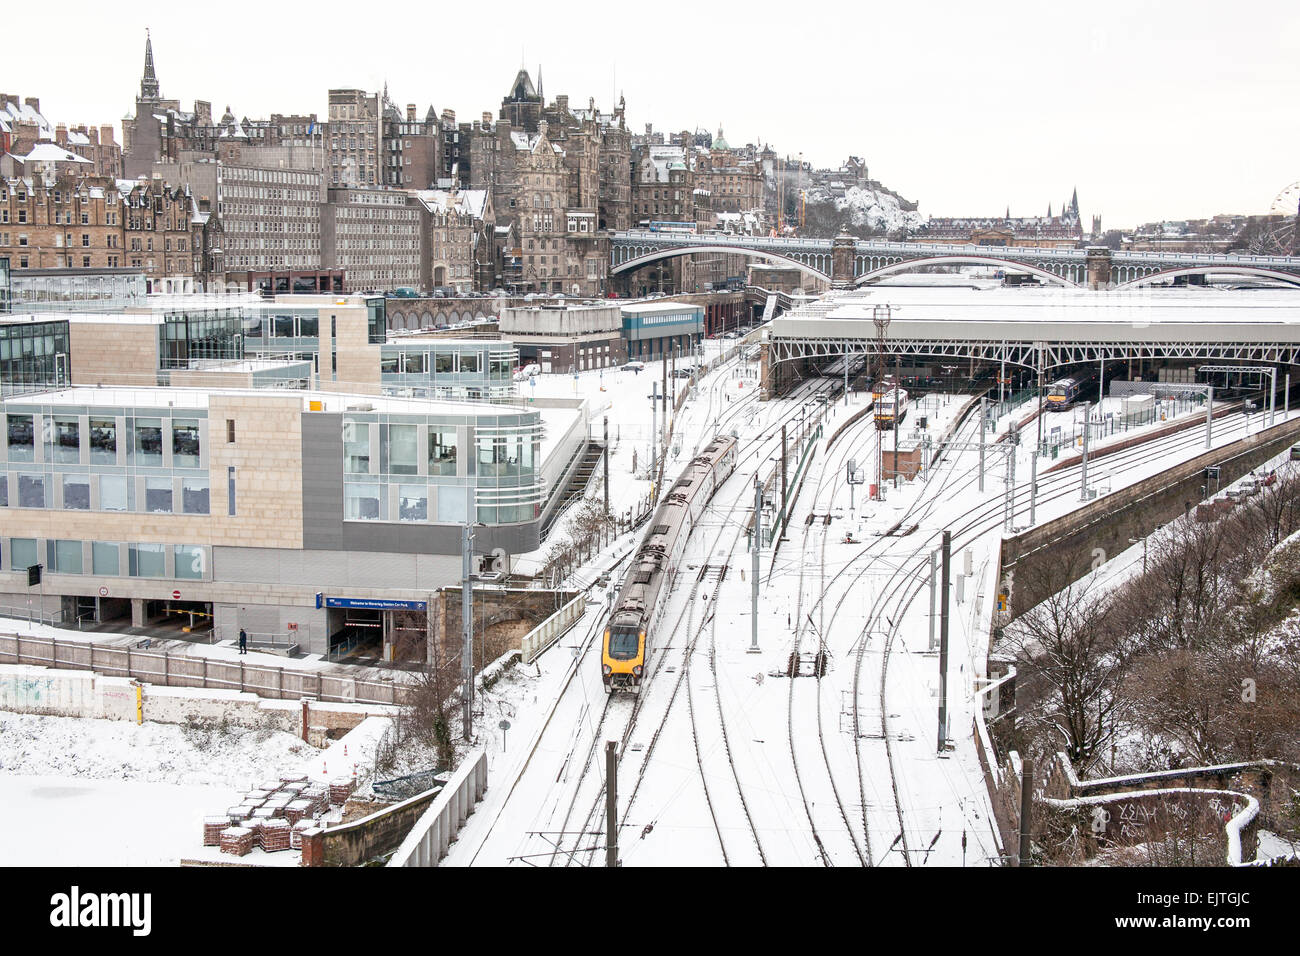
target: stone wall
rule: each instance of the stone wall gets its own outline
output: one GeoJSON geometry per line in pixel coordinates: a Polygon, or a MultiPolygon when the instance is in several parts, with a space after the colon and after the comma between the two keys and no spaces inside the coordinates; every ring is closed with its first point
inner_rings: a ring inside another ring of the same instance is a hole
{"type": "Polygon", "coordinates": [[[387,807],[352,823],[334,827],[307,831],[303,836],[303,866],[356,866],[378,858],[397,849],[420,818],[438,795],[439,790],[429,790],[415,797],[387,807]]]}
{"type": "MultiPolygon", "coordinates": [[[[1003,538],[1001,557],[1003,587],[1008,596],[1008,620],[1033,607],[1050,595],[1035,591],[1029,581],[1045,581],[1051,576],[1037,572],[1056,567],[1070,570],[1075,581],[1090,571],[1094,548],[1112,556],[1129,548],[1128,538],[1145,536],[1186,512],[1191,505],[1201,500],[1204,468],[1212,465],[1220,467],[1220,485],[1224,487],[1282,452],[1300,438],[1300,419],[1274,426],[1217,449],[1213,449],[1153,477],[1104,496],[1067,515],[1016,536],[1003,538]],[[1016,588],[1018,576],[1024,584],[1016,588]],[[1075,560],[1082,555],[1090,560],[1075,560]]],[[[1064,587],[1067,581],[1057,580],[1056,587],[1064,587]]]]}

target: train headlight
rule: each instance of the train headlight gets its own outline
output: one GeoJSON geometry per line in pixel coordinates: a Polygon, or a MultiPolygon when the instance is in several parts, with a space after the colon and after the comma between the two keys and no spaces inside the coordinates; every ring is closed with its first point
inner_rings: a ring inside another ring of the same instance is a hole
{"type": "Polygon", "coordinates": [[[642,675],[643,669],[641,665],[637,665],[633,667],[632,672],[635,677],[640,678],[642,675]]]}
{"type": "Polygon", "coordinates": [[[612,667],[607,664],[602,664],[602,672],[606,677],[612,673],[612,667]]]}

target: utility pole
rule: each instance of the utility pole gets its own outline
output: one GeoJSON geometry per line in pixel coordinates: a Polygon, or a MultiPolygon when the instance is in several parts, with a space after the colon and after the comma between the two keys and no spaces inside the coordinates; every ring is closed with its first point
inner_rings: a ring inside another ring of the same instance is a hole
{"type": "Polygon", "coordinates": [[[1283,415],[1284,419],[1288,416],[1289,408],[1290,372],[1285,373],[1283,398],[1284,404],[1283,415]]]}
{"type": "Polygon", "coordinates": [[[1269,412],[1269,423],[1270,427],[1275,424],[1276,390],[1276,369],[1270,370],[1270,389],[1269,412]]]}
{"type": "Polygon", "coordinates": [[[899,381],[901,374],[901,355],[896,357],[896,370],[894,388],[894,439],[893,484],[896,489],[899,481],[898,456],[899,452],[898,448],[899,434],[901,426],[902,411],[900,406],[899,381]]]}
{"type": "Polygon", "coordinates": [[[610,454],[608,434],[608,416],[603,416],[603,437],[605,446],[603,467],[604,489],[604,515],[608,519],[610,513],[609,502],[609,462],[610,454]]]}
{"type": "Polygon", "coordinates": [[[1029,516],[1030,527],[1033,527],[1036,523],[1036,498],[1037,486],[1036,482],[1038,449],[1034,449],[1031,455],[1030,509],[1029,516]]]}
{"type": "Polygon", "coordinates": [[[617,765],[618,761],[616,741],[607,740],[606,745],[606,829],[607,833],[606,850],[606,867],[618,867],[618,840],[617,817],[617,765]]]}
{"type": "Polygon", "coordinates": [[[754,510],[752,552],[751,588],[752,634],[749,653],[759,653],[758,632],[758,614],[760,567],[760,551],[762,540],[762,487],[756,471],[754,478],[754,510]]]}
{"type": "Polygon", "coordinates": [[[936,606],[936,595],[938,582],[939,564],[939,550],[932,550],[930,556],[929,600],[929,627],[928,650],[936,650],[935,630],[936,606]]]}
{"type": "Polygon", "coordinates": [[[652,404],[652,426],[650,472],[651,481],[653,482],[657,463],[658,441],[658,405],[657,382],[652,382],[652,393],[650,397],[652,404]]]}
{"type": "Polygon", "coordinates": [[[844,393],[845,407],[849,406],[849,354],[847,346],[844,357],[844,393]]]}
{"type": "Polygon", "coordinates": [[[782,504],[782,536],[784,537],[785,531],[788,526],[788,495],[787,472],[787,446],[786,425],[782,424],[781,462],[782,504]]]}
{"type": "Polygon", "coordinates": [[[1087,463],[1089,436],[1089,424],[1088,420],[1089,410],[1089,405],[1085,402],[1083,406],[1083,435],[1081,469],[1081,482],[1080,501],[1087,502],[1090,498],[1087,485],[1087,463]]]}
{"type": "Polygon", "coordinates": [[[1031,831],[1033,776],[1033,759],[1025,757],[1022,762],[1019,851],[1019,865],[1023,867],[1031,866],[1031,831]]]}
{"type": "Polygon", "coordinates": [[[1207,388],[1206,436],[1205,439],[1205,447],[1208,449],[1212,447],[1212,409],[1213,401],[1214,387],[1211,383],[1207,388]]]}
{"type": "Polygon", "coordinates": [[[984,491],[985,461],[986,426],[987,422],[986,405],[986,397],[981,395],[980,402],[980,443],[978,489],[981,493],[984,491]]]}
{"type": "Polygon", "coordinates": [[[947,719],[947,681],[949,638],[949,594],[951,554],[951,531],[945,530],[942,535],[941,558],[940,632],[939,669],[940,673],[937,744],[937,751],[940,755],[945,751],[947,719]]]}
{"type": "Polygon", "coordinates": [[[472,738],[473,664],[472,660],[473,620],[471,571],[473,534],[467,522],[462,529],[463,580],[462,585],[462,666],[463,688],[462,694],[463,738],[468,741],[472,738]]]}

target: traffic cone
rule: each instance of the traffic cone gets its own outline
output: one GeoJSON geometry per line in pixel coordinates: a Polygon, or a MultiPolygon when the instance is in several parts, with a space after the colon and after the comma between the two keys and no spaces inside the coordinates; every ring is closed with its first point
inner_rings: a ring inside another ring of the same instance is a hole
{"type": "Polygon", "coordinates": [[[322,763],[322,775],[327,777],[328,775],[327,766],[327,762],[323,760],[322,763]]]}

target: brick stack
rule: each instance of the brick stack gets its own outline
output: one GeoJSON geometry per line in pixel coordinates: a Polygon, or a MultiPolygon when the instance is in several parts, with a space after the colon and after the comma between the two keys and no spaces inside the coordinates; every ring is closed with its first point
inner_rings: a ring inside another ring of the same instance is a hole
{"type": "Polygon", "coordinates": [[[261,848],[266,852],[274,852],[291,849],[291,827],[289,822],[282,818],[274,818],[265,821],[261,828],[261,848]]]}
{"type": "Polygon", "coordinates": [[[273,793],[279,790],[280,786],[280,781],[277,779],[271,779],[260,784],[258,789],[265,791],[264,796],[268,796],[273,793]]]}
{"type": "Polygon", "coordinates": [[[255,835],[253,831],[244,827],[228,827],[220,833],[220,852],[241,856],[245,855],[252,850],[255,842],[255,835]]]}
{"type": "Polygon", "coordinates": [[[289,789],[289,785],[300,783],[306,785],[308,781],[307,775],[303,774],[282,774],[280,778],[280,789],[285,790],[289,789]]]}
{"type": "Polygon", "coordinates": [[[328,789],[322,784],[311,784],[301,792],[300,797],[311,802],[309,814],[314,815],[328,806],[328,789]]]}
{"type": "Polygon", "coordinates": [[[283,810],[295,799],[293,794],[277,792],[268,798],[263,807],[275,810],[274,816],[283,816],[283,810]]]}
{"type": "Polygon", "coordinates": [[[342,806],[353,792],[354,786],[354,780],[350,777],[336,777],[330,781],[329,790],[329,801],[332,806],[342,806]]]}
{"type": "Polygon", "coordinates": [[[248,792],[244,802],[258,806],[263,805],[272,791],[267,791],[263,789],[253,789],[248,792]]]}
{"type": "Polygon", "coordinates": [[[306,817],[310,817],[310,813],[312,806],[312,802],[305,799],[298,799],[289,803],[285,808],[284,813],[284,817],[294,824],[306,817]]]}
{"type": "Polygon", "coordinates": [[[301,849],[302,845],[302,833],[315,827],[315,822],[310,819],[301,819],[293,824],[290,833],[290,849],[301,849]]]}
{"type": "Polygon", "coordinates": [[[203,846],[219,846],[221,842],[221,835],[223,831],[231,826],[233,821],[229,815],[213,815],[204,818],[203,831],[203,846]]]}

